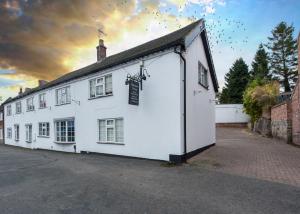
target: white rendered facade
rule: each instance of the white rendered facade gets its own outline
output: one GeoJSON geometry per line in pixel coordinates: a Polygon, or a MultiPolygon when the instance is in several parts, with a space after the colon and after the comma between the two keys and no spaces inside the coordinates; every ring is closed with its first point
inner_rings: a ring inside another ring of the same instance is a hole
{"type": "MultiPolygon", "coordinates": [[[[4,112],[11,107],[11,115],[5,114],[5,144],[35,149],[43,149],[70,152],[92,152],[136,157],[163,160],[169,160],[169,155],[184,155],[184,85],[183,76],[184,70],[183,61],[178,54],[174,52],[174,47],[114,67],[110,69],[100,71],[92,75],[88,75],[35,93],[4,105],[4,112]],[[143,81],[143,89],[140,93],[139,106],[128,105],[128,85],[125,85],[126,76],[129,74],[133,75],[139,72],[142,59],[150,77],[143,81]],[[22,104],[22,112],[16,115],[16,104],[20,100],[22,104]],[[15,125],[19,125],[19,140],[15,139],[15,125]],[[97,92],[93,91],[91,96],[91,84],[98,86],[97,92]],[[33,107],[27,108],[27,103],[33,103],[33,107]],[[7,132],[12,132],[12,137],[8,138],[7,132]],[[106,76],[110,76],[111,80],[104,81],[106,76]],[[106,85],[102,86],[103,80],[106,85]]],[[[215,143],[215,91],[208,66],[199,27],[189,36],[193,39],[187,39],[187,46],[183,55],[186,60],[186,152],[190,152],[215,143]],[[208,71],[207,79],[208,87],[204,87],[198,82],[199,76],[198,68],[199,61],[208,71]]]]}

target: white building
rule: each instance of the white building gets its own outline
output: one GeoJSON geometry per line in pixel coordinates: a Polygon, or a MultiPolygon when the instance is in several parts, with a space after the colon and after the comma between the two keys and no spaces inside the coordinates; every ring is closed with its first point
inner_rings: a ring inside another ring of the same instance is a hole
{"type": "Polygon", "coordinates": [[[5,113],[5,144],[35,149],[42,149],[69,152],[91,152],[179,162],[215,144],[215,94],[218,90],[218,86],[203,19],[188,26],[165,36],[112,56],[106,57],[106,50],[101,39],[97,51],[98,62],[70,73],[50,82],[41,84],[36,88],[24,92],[4,103],[5,113]],[[143,88],[134,92],[139,92],[139,105],[129,105],[129,85],[124,84],[130,76],[140,77],[141,72],[145,80],[141,80],[143,88]]]}

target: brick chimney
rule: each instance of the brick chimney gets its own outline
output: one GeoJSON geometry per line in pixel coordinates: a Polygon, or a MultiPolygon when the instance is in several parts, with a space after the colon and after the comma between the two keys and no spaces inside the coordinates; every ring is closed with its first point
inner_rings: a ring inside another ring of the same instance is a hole
{"type": "Polygon", "coordinates": [[[99,62],[106,58],[106,49],[107,49],[104,45],[104,41],[101,39],[99,39],[99,45],[96,47],[97,51],[97,61],[99,62]]]}
{"type": "Polygon", "coordinates": [[[42,86],[48,83],[48,81],[44,80],[38,80],[38,86],[42,86]]]}

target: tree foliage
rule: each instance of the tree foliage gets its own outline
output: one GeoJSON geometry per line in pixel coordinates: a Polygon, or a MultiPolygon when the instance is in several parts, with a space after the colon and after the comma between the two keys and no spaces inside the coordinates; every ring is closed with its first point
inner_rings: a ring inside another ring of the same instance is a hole
{"type": "Polygon", "coordinates": [[[297,41],[293,38],[294,26],[289,26],[284,22],[280,22],[272,31],[272,36],[268,38],[269,42],[267,46],[270,52],[270,65],[272,73],[276,77],[277,77],[283,87],[285,92],[291,91],[291,87],[294,83],[297,75],[297,41]]]}
{"type": "Polygon", "coordinates": [[[238,104],[243,102],[243,94],[247,85],[249,80],[249,76],[248,67],[247,65],[242,58],[240,58],[235,61],[233,65],[225,76],[225,87],[224,87],[220,96],[220,103],[229,103],[238,104]]]}
{"type": "Polygon", "coordinates": [[[280,86],[278,82],[276,81],[272,81],[268,82],[260,79],[256,79],[250,83],[244,93],[243,99],[244,109],[247,114],[251,117],[251,122],[253,123],[259,119],[262,115],[263,111],[269,111],[272,106],[276,103],[276,99],[279,94],[279,90],[280,86]]]}
{"type": "Polygon", "coordinates": [[[252,80],[257,79],[261,79],[270,80],[271,78],[269,64],[268,55],[264,48],[262,44],[260,44],[258,49],[256,53],[253,61],[251,65],[252,67],[251,71],[249,72],[251,81],[252,80]]]}

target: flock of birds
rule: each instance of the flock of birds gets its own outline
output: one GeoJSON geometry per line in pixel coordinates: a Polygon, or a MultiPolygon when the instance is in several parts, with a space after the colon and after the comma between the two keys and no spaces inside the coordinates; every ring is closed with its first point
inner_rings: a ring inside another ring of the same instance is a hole
{"type": "MultiPolygon", "coordinates": [[[[175,27],[179,29],[183,27],[180,20],[183,18],[187,18],[191,23],[201,18],[205,18],[206,22],[205,25],[210,45],[211,51],[221,53],[221,48],[216,47],[225,46],[229,47],[233,51],[242,51],[241,47],[248,43],[247,29],[245,25],[242,21],[236,19],[230,18],[224,18],[214,13],[207,14],[203,12],[201,8],[198,10],[192,9],[188,7],[188,3],[186,3],[179,7],[177,11],[174,11],[174,8],[170,7],[163,7],[159,9],[156,9],[145,7],[139,10],[139,17],[143,14],[150,16],[163,28],[166,29],[170,28],[169,26],[171,25],[167,19],[166,14],[175,17],[175,27]],[[242,39],[241,35],[246,35],[242,39]],[[186,14],[189,14],[189,17],[186,17],[186,14]]],[[[115,6],[123,8],[121,7],[127,6],[128,0],[119,1],[115,6]]],[[[146,26],[145,31],[151,31],[146,26]]],[[[174,22],[172,22],[172,29],[174,29],[174,22]]],[[[108,3],[110,8],[112,3],[108,3]]]]}

